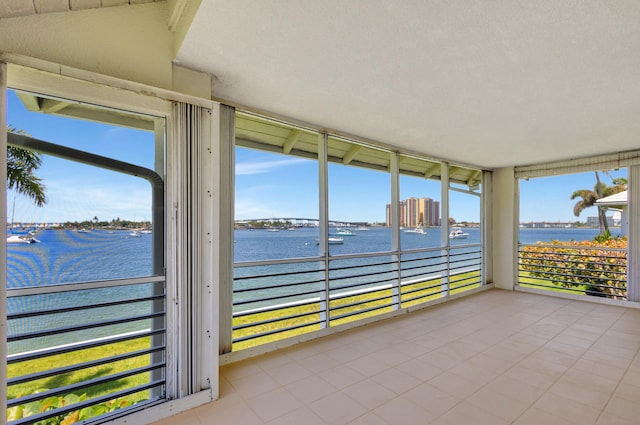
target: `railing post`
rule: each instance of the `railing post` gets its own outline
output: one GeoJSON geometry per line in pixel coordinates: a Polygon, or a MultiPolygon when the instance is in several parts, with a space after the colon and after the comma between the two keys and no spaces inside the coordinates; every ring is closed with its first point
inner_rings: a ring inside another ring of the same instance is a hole
{"type": "Polygon", "coordinates": [[[319,254],[323,259],[322,264],[322,268],[324,272],[324,286],[320,292],[319,296],[320,300],[320,328],[322,329],[330,327],[330,283],[328,233],[328,168],[327,161],[328,135],[325,133],[319,133],[317,137],[318,149],[318,167],[319,189],[319,237],[318,241],[319,245],[319,254]]]}
{"type": "Polygon", "coordinates": [[[450,250],[448,234],[449,234],[449,163],[441,163],[441,219],[440,228],[441,246],[445,247],[441,254],[446,260],[446,270],[442,273],[441,293],[443,297],[448,296],[450,291],[449,284],[450,269],[449,254],[450,250]]]}
{"type": "Polygon", "coordinates": [[[627,262],[627,300],[636,302],[640,301],[640,201],[640,165],[633,165],[629,167],[628,178],[627,201],[628,215],[627,262]]]}
{"type": "MultiPolygon", "coordinates": [[[[392,207],[391,211],[392,223],[391,229],[392,235],[392,252],[396,253],[400,252],[399,207],[399,154],[396,152],[390,152],[390,159],[391,187],[391,203],[392,207]]],[[[397,277],[392,284],[392,306],[393,310],[397,310],[401,308],[402,274],[402,266],[400,261],[401,257],[400,254],[392,254],[392,261],[395,265],[397,277]]]]}

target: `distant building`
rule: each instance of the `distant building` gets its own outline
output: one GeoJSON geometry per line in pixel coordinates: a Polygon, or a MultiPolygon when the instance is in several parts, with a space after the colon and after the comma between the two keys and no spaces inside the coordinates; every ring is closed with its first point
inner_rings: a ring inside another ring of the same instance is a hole
{"type": "MultiPolygon", "coordinates": [[[[430,226],[436,226],[440,225],[440,202],[427,197],[421,198],[412,197],[405,200],[400,200],[399,207],[400,226],[405,227],[415,227],[419,225],[430,226]]],[[[391,204],[386,204],[386,226],[392,225],[391,204]]]]}
{"type": "MultiPolygon", "coordinates": [[[[592,216],[587,218],[587,226],[592,227],[598,227],[600,226],[599,217],[597,216],[594,217],[592,216]]],[[[606,217],[607,221],[607,225],[612,228],[614,225],[614,220],[613,216],[608,216],[606,217]]]]}

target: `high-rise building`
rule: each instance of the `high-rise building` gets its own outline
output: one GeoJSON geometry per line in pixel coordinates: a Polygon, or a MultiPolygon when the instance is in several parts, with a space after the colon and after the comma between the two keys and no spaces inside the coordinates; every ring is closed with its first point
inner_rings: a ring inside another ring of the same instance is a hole
{"type": "MultiPolygon", "coordinates": [[[[429,226],[436,226],[440,225],[440,202],[427,197],[419,198],[411,197],[399,202],[399,216],[400,226],[405,227],[415,227],[420,225],[429,226]]],[[[388,226],[392,225],[391,204],[386,204],[386,223],[388,226]]]]}

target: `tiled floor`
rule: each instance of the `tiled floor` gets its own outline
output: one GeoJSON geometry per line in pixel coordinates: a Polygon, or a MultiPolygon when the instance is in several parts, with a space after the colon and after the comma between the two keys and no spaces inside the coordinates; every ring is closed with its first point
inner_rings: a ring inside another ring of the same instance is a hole
{"type": "Polygon", "coordinates": [[[165,420],[161,424],[199,425],[212,424],[281,424],[304,425],[327,424],[402,424],[545,425],[550,424],[605,425],[640,424],[640,310],[499,290],[492,290],[421,311],[224,367],[221,371],[221,399],[165,420]]]}

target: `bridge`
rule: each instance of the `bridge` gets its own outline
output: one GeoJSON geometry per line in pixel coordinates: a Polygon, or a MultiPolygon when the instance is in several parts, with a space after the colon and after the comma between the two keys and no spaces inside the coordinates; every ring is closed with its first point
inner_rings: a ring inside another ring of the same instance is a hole
{"type": "MultiPolygon", "coordinates": [[[[305,227],[314,222],[317,227],[319,220],[318,218],[283,217],[272,217],[270,218],[255,218],[238,220],[234,221],[236,225],[249,225],[249,223],[262,222],[266,222],[273,223],[271,222],[291,223],[292,226],[297,227],[305,227]]],[[[370,224],[363,221],[359,222],[328,220],[329,226],[343,227],[350,226],[365,226],[370,224]]]]}

